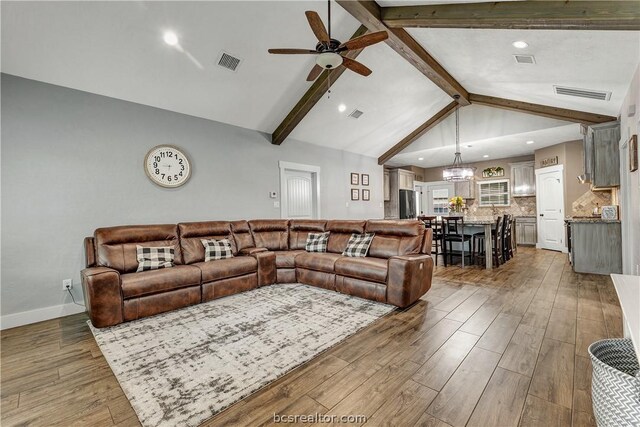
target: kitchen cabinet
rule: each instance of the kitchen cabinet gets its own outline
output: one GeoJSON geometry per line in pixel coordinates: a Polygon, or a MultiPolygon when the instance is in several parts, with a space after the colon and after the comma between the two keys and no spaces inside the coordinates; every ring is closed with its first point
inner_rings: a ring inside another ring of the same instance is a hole
{"type": "Polygon", "coordinates": [[[384,197],[384,201],[389,201],[390,197],[390,180],[389,171],[385,169],[384,174],[384,182],[383,187],[384,197]]]}
{"type": "Polygon", "coordinates": [[[516,217],[516,239],[517,245],[524,245],[535,246],[537,242],[537,221],[535,217],[516,217]]]}
{"type": "Polygon", "coordinates": [[[536,192],[535,166],[535,162],[531,161],[526,162],[510,163],[511,171],[511,193],[513,197],[522,197],[535,196],[536,192]]]}
{"type": "Polygon", "coordinates": [[[583,139],[584,159],[584,174],[578,178],[583,182],[590,182],[592,190],[610,189],[609,188],[620,186],[620,165],[619,154],[620,122],[618,121],[588,126],[583,139]]]}
{"type": "Polygon", "coordinates": [[[476,184],[474,179],[466,181],[454,182],[454,195],[462,197],[464,199],[475,199],[475,188],[476,184]]]}
{"type": "Polygon", "coordinates": [[[414,190],[414,178],[415,174],[413,172],[401,169],[398,169],[398,188],[402,190],[402,189],[407,190],[414,190]]]}
{"type": "Polygon", "coordinates": [[[608,275],[614,273],[622,273],[621,225],[618,221],[586,220],[569,220],[571,240],[571,255],[572,265],[575,272],[608,275]]]}

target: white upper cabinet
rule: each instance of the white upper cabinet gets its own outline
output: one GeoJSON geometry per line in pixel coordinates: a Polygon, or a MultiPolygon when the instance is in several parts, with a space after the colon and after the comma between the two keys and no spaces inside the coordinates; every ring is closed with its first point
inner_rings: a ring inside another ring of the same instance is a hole
{"type": "Polygon", "coordinates": [[[534,162],[529,160],[528,162],[510,163],[511,171],[512,197],[536,196],[536,186],[534,162]]]}

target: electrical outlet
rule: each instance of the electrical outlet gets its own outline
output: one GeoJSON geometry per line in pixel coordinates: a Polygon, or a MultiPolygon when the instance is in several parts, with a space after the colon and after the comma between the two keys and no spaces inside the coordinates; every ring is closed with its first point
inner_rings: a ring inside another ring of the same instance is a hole
{"type": "Polygon", "coordinates": [[[63,282],[63,291],[65,291],[68,289],[72,289],[73,287],[73,283],[72,279],[64,279],[63,282]]]}

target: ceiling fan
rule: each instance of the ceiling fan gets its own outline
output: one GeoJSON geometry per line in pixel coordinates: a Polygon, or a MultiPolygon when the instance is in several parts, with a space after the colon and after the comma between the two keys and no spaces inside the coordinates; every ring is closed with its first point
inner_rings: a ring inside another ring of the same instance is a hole
{"type": "Polygon", "coordinates": [[[316,63],[307,77],[307,81],[314,81],[325,69],[330,70],[337,68],[341,65],[361,75],[366,76],[370,75],[372,71],[367,67],[359,62],[342,55],[350,50],[362,49],[366,47],[377,43],[383,41],[388,38],[387,32],[383,31],[367,34],[355,38],[343,43],[335,39],[331,38],[331,4],[328,0],[328,32],[317,12],[313,11],[306,11],[305,14],[312,30],[318,40],[315,50],[281,48],[283,49],[269,49],[268,52],[272,54],[304,54],[317,55],[316,63]]]}

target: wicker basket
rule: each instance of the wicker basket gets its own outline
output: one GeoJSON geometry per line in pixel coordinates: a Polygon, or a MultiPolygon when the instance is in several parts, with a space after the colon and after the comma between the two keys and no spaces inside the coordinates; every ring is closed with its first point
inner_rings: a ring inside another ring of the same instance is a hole
{"type": "Polygon", "coordinates": [[[640,367],[631,340],[625,339],[605,339],[591,344],[589,348],[593,369],[592,384],[592,397],[594,416],[599,427],[640,427],[640,367]]]}

